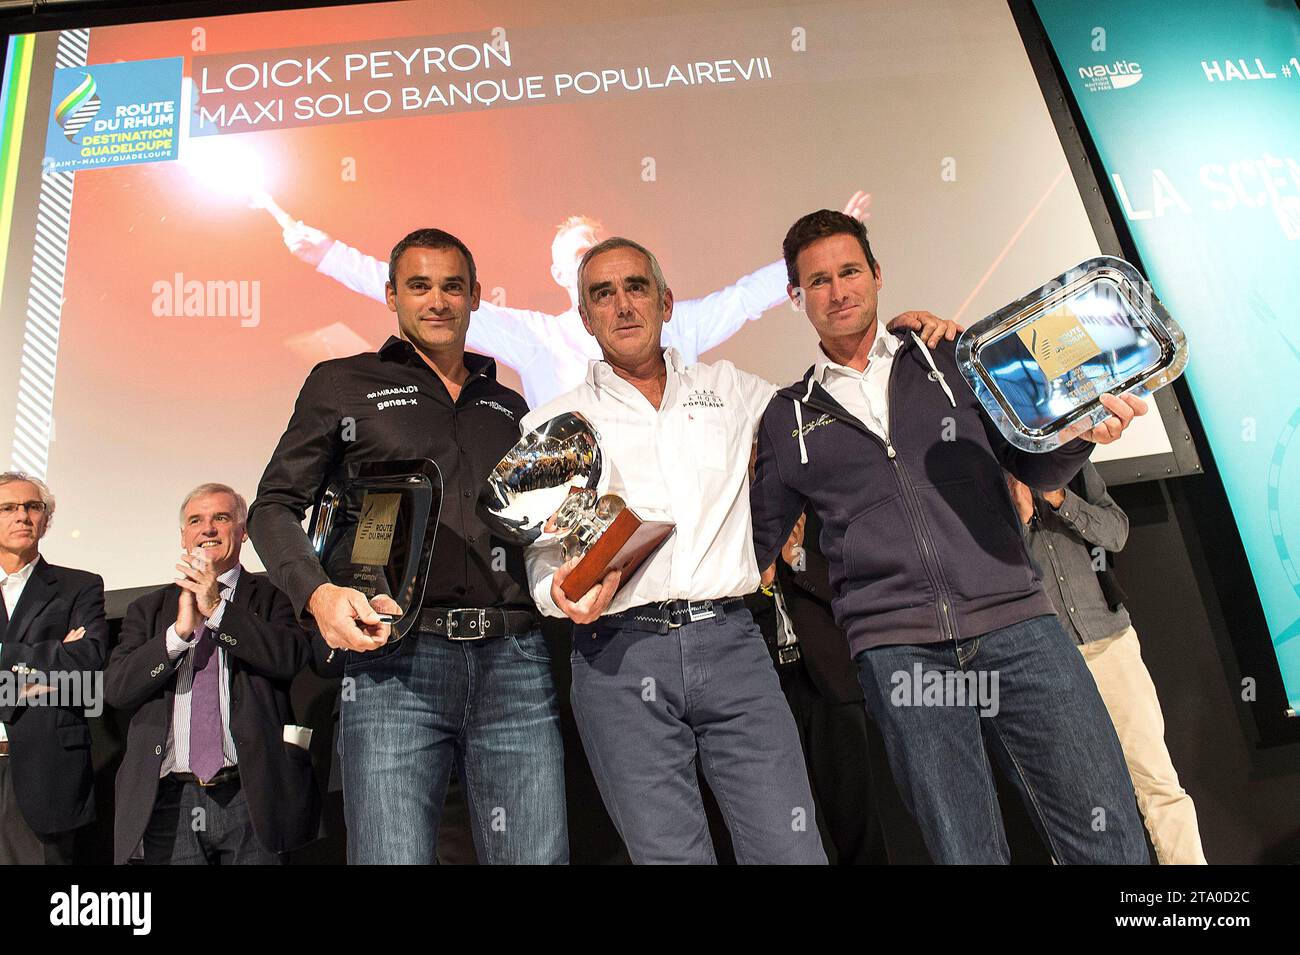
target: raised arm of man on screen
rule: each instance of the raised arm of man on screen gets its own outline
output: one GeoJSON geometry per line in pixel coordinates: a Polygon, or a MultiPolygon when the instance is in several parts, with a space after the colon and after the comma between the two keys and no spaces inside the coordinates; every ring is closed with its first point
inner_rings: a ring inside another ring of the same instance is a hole
{"type": "MultiPolygon", "coordinates": [[[[491,356],[517,370],[531,407],[537,407],[580,384],[588,361],[599,357],[598,347],[584,331],[578,314],[576,276],[578,261],[602,237],[599,223],[586,216],[571,216],[559,225],[552,247],[551,278],[568,294],[570,309],[556,314],[481,301],[465,341],[468,348],[491,356]]],[[[673,325],[664,327],[664,346],[675,348],[688,363],[735,334],[748,321],[759,319],[765,311],[785,301],[785,269],[777,260],[700,299],[678,301],[673,325]]],[[[295,256],[350,289],[382,303],[385,299],[384,284],[388,278],[387,265],[316,228],[297,221],[284,230],[284,243],[295,256]]],[[[869,217],[870,195],[860,190],[848,199],[843,212],[861,221],[869,217]]]]}

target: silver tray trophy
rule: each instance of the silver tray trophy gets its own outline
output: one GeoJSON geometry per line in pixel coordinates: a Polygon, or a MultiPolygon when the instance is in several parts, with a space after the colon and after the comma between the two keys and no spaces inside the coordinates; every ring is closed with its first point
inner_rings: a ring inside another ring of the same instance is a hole
{"type": "Polygon", "coordinates": [[[484,521],[497,535],[524,546],[559,546],[563,560],[581,557],[561,586],[569,600],[578,600],[611,569],[621,569],[624,583],[635,569],[673,530],[672,522],[642,520],[619,495],[597,493],[603,464],[597,432],[579,413],[565,413],[551,419],[521,438],[491,472],[479,498],[484,521]]]}
{"type": "Polygon", "coordinates": [[[350,465],[332,478],[318,495],[312,518],[312,546],[332,583],[360,591],[369,598],[383,593],[391,596],[401,609],[400,615],[380,615],[392,628],[390,641],[400,640],[418,625],[439,518],[443,489],[442,477],[436,464],[428,458],[350,465]]]}
{"type": "Polygon", "coordinates": [[[1169,315],[1135,267],[1121,259],[1105,256],[1088,260],[966,329],[957,342],[957,361],[962,374],[994,423],[1014,446],[1032,452],[1050,452],[1065,442],[1060,435],[1069,428],[1074,435],[1099,423],[1111,414],[1099,401],[1103,393],[1147,395],[1181,376],[1189,356],[1184,332],[1169,315]]]}

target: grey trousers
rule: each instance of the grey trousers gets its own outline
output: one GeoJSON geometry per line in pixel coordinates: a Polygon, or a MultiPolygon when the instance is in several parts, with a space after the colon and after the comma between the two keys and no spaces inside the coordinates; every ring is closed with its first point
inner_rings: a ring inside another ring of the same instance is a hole
{"type": "Polygon", "coordinates": [[[798,733],[762,637],[747,609],[739,609],[661,633],[601,622],[574,627],[571,701],[584,748],[605,804],[635,863],[712,864],[716,861],[697,780],[697,762],[716,797],[731,835],[737,861],[743,864],[826,864],[798,733]]]}

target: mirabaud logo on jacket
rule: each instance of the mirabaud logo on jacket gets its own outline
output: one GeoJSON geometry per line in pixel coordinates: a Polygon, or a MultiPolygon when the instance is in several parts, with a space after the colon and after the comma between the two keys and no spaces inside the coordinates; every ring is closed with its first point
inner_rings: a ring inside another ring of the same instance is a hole
{"type": "Polygon", "coordinates": [[[823,520],[822,549],[830,562],[835,617],[848,636],[853,655],[872,646],[962,640],[1054,611],[1023,541],[1002,473],[1003,466],[1031,487],[1050,490],[1064,486],[1086,461],[1094,445],[1078,439],[1049,454],[1033,454],[1012,447],[985,415],[957,369],[954,344],[945,341],[933,353],[909,334],[895,354],[888,384],[888,442],[870,431],[827,393],[810,369],[801,381],[778,392],[765,412],[760,429],[757,471],[750,497],[759,567],[771,565],[803,508],[812,507],[823,520]]]}

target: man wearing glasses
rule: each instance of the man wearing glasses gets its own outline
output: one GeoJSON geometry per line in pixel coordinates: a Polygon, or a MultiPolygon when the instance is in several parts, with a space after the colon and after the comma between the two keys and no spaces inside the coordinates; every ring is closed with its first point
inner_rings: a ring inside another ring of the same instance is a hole
{"type": "Polygon", "coordinates": [[[20,472],[0,473],[0,788],[0,864],[71,864],[74,832],[94,819],[93,779],[86,709],[98,707],[98,683],[91,684],[85,675],[101,669],[107,655],[109,640],[105,615],[102,577],[88,572],[51,565],[39,555],[39,543],[51,524],[56,499],[42,481],[20,472]]]}

